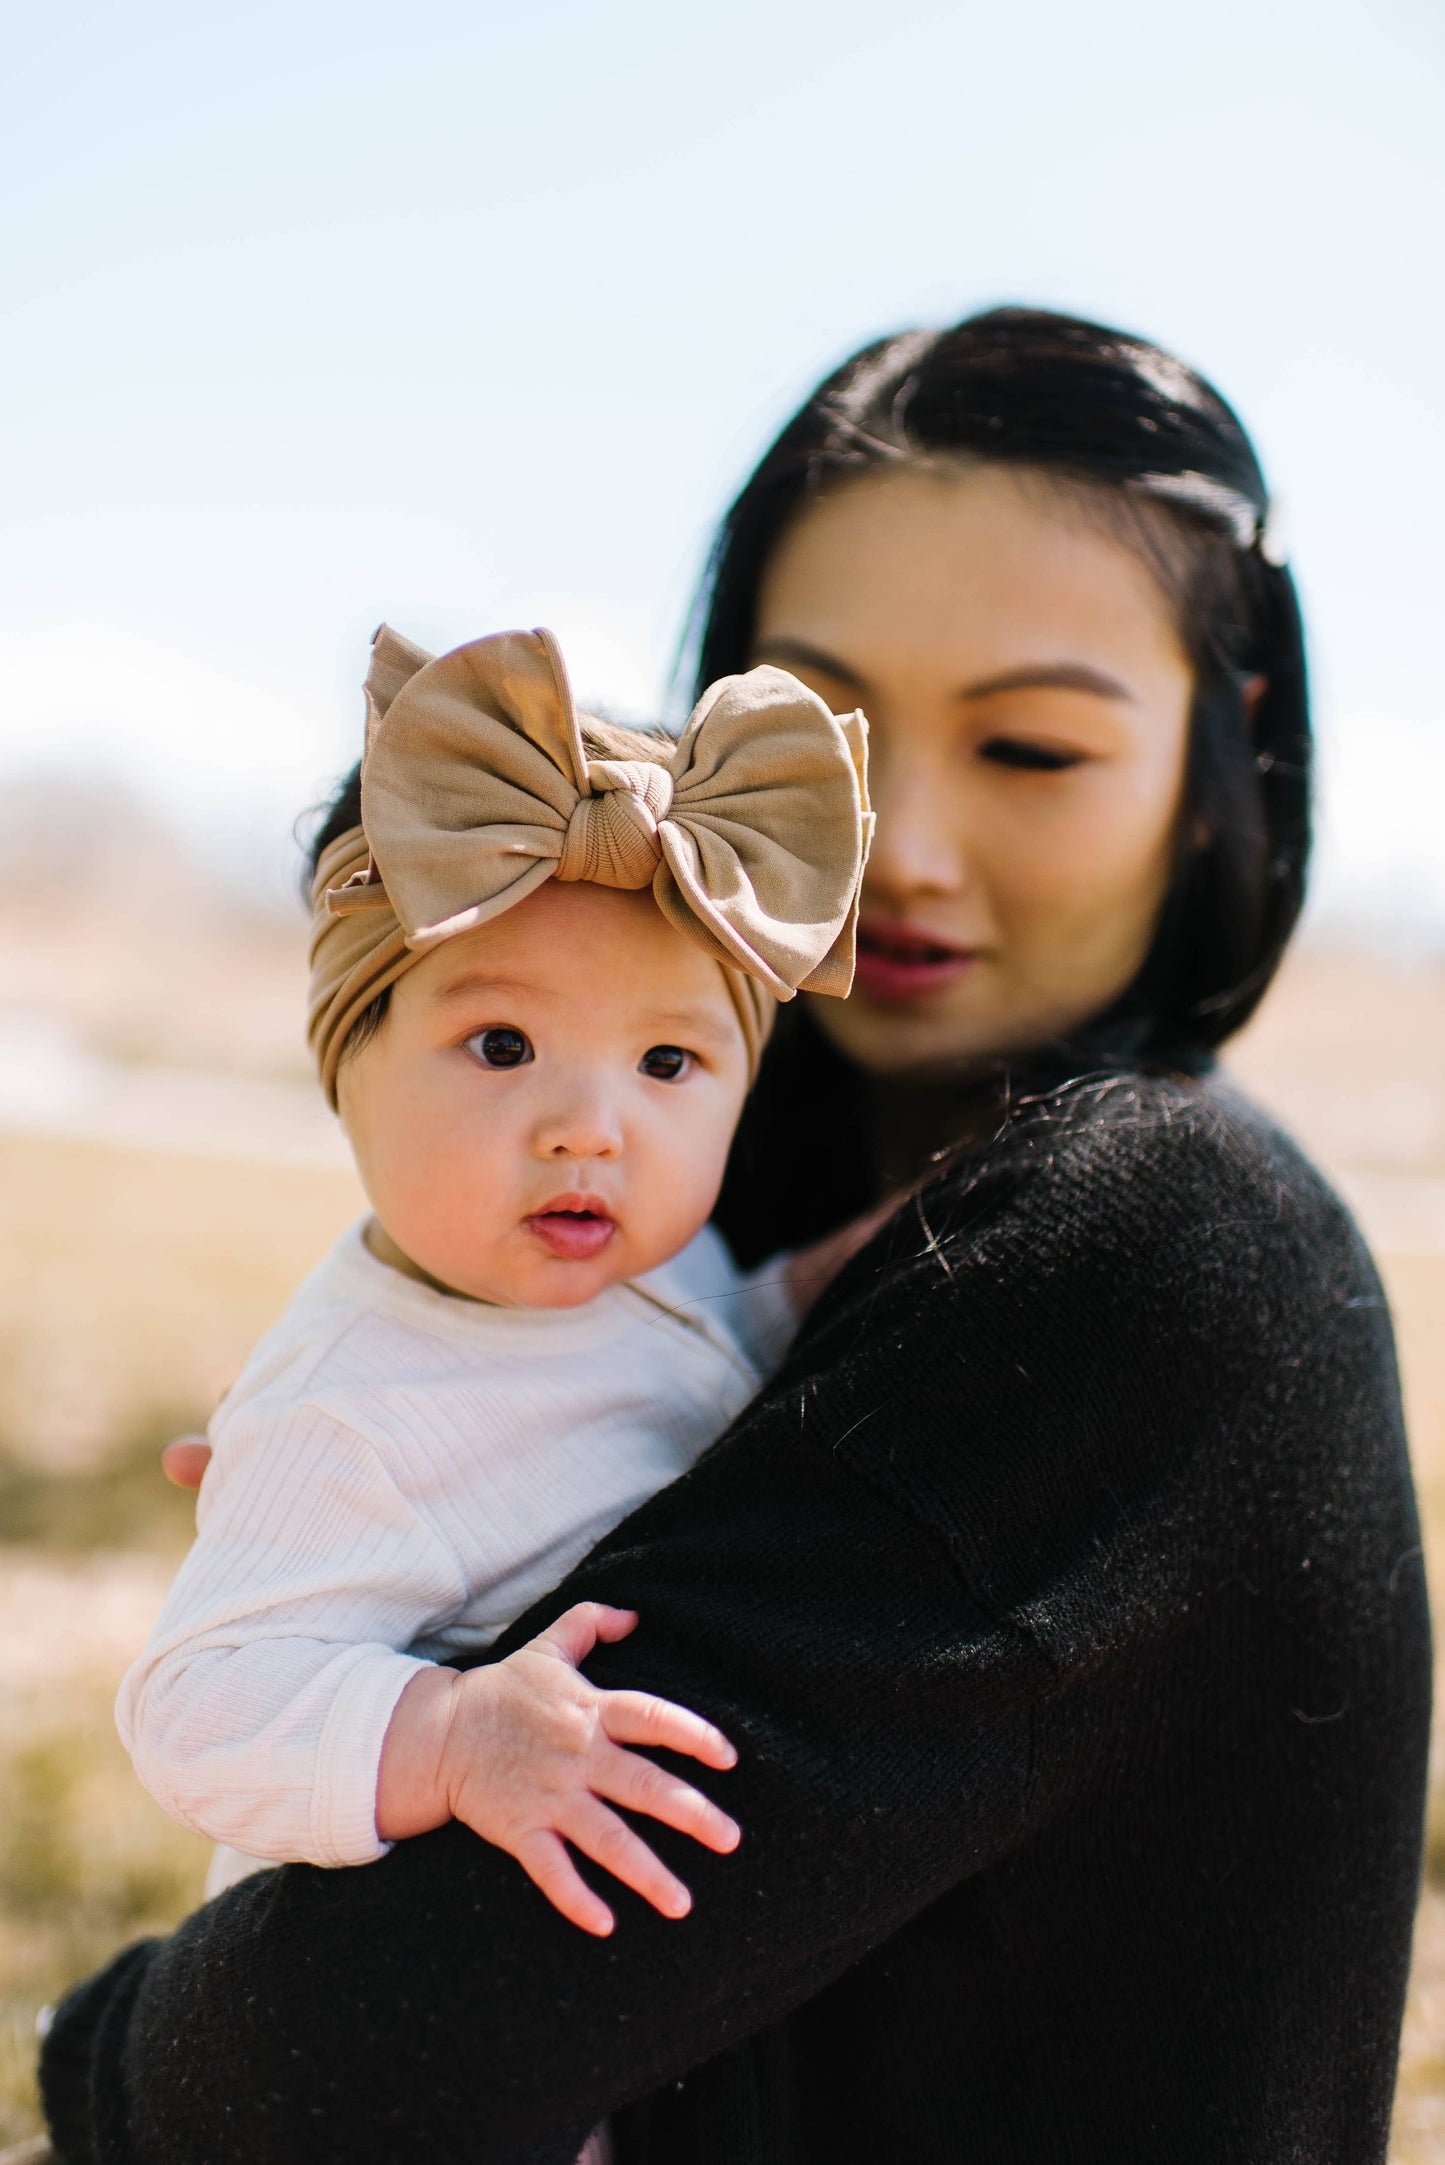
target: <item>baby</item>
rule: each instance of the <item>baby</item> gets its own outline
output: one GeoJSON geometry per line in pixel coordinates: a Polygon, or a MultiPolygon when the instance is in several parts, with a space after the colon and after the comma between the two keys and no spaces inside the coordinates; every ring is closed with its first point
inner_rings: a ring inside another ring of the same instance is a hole
{"type": "Polygon", "coordinates": [[[216,1414],[195,1544],[118,1699],[118,1725],[142,1779],[167,1812],[218,1841],[208,1894],[275,1860],[358,1866],[454,1816],[512,1855],[564,1917],[601,1936],[614,1917],[573,1864],[570,1845],[672,1918],[687,1913],[689,1893],[612,1807],[648,1815],[724,1853],[739,1831],[703,1794],[627,1747],[664,1748],[724,1770],[732,1746],[696,1713],[638,1693],[597,1691],[578,1671],[592,1645],[632,1631],[634,1613],[584,1604],[506,1660],[458,1672],[448,1658],[486,1646],[622,1517],[689,1466],[755,1391],[795,1324],[778,1265],[742,1280],[706,1220],[777,1003],[802,989],[845,994],[868,833],[862,716],[839,719],[791,676],[766,667],[712,686],[678,742],[580,718],[550,633],[503,633],[434,659],[382,628],[369,672],[359,821],[322,851],[314,884],[310,1040],[373,1209],[310,1275],[216,1414]]]}

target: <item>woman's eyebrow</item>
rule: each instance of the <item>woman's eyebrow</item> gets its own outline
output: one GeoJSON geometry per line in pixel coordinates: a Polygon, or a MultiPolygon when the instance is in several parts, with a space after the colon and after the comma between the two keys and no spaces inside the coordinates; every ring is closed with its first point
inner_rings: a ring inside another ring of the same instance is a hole
{"type": "Polygon", "coordinates": [[[1061,663],[1041,665],[1026,664],[974,682],[962,688],[957,696],[966,700],[976,700],[1024,689],[1057,689],[1076,690],[1107,699],[1132,702],[1135,696],[1125,683],[1107,672],[1084,663],[1061,663]]]}
{"type": "Polygon", "coordinates": [[[838,657],[804,641],[785,636],[759,640],[754,651],[755,661],[766,660],[784,667],[800,666],[824,674],[855,690],[863,689],[864,680],[856,670],[838,657]]]}
{"type": "MultiPolygon", "coordinates": [[[[1018,690],[1037,689],[1066,689],[1116,701],[1133,702],[1134,695],[1125,683],[1108,672],[1086,663],[1065,662],[1054,664],[1024,664],[963,686],[957,696],[966,700],[977,700],[1018,690]]],[[[784,667],[802,667],[827,675],[858,693],[866,689],[866,680],[857,669],[839,657],[802,640],[783,635],[758,641],[754,659],[772,661],[784,667]]]]}

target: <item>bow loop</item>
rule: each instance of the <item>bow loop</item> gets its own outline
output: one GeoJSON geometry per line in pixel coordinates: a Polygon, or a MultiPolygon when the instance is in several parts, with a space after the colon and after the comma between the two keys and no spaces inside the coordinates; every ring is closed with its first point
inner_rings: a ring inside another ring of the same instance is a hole
{"type": "Polygon", "coordinates": [[[861,715],[836,718],[818,696],[784,670],[764,666],[713,683],[696,705],[673,758],[674,793],[670,816],[660,829],[664,863],[653,888],[665,916],[726,964],[744,970],[783,1002],[804,988],[845,994],[851,985],[858,897],[873,821],[866,794],[866,726],[861,715]]]}

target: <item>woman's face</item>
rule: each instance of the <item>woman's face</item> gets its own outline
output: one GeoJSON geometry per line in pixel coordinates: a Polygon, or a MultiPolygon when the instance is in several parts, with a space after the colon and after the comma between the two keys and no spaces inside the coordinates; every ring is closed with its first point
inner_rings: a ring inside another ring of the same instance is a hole
{"type": "Polygon", "coordinates": [[[1145,564],[1045,479],[984,466],[900,471],[847,483],[808,508],[783,535],[763,578],[753,659],[789,668],[839,710],[860,706],[871,724],[870,781],[878,825],[864,889],[857,976],[848,1001],[814,1000],[816,1019],[845,1054],[875,1073],[922,1072],[1028,1048],[1078,1027],[1121,995],[1143,962],[1172,873],[1184,775],[1193,676],[1162,593],[1145,564]]]}

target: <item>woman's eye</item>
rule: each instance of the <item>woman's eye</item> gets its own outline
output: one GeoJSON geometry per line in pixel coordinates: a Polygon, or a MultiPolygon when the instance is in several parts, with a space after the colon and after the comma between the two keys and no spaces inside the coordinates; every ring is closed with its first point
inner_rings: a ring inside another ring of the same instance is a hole
{"type": "Polygon", "coordinates": [[[484,1066],[495,1069],[510,1069],[529,1063],[534,1057],[532,1045],[524,1033],[511,1026],[497,1026],[480,1031],[465,1041],[466,1048],[484,1066]]]}
{"type": "Polygon", "coordinates": [[[1081,764],[1084,755],[1039,743],[1033,740],[999,737],[988,740],[980,747],[980,756],[994,763],[1013,768],[1046,772],[1062,771],[1081,764]]]}
{"type": "Polygon", "coordinates": [[[678,1080],[687,1072],[693,1056],[677,1046],[659,1045],[648,1049],[639,1063],[639,1071],[652,1079],[668,1082],[678,1080]]]}

